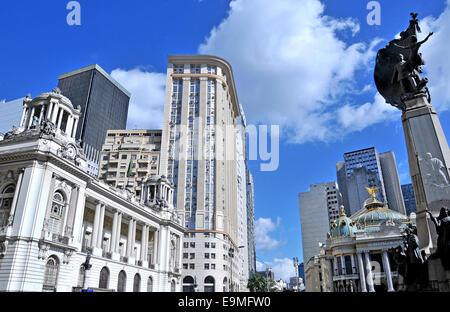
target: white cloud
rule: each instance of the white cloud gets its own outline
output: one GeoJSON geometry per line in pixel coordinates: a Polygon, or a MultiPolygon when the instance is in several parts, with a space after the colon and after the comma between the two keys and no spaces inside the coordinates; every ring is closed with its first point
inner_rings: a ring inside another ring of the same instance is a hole
{"type": "Polygon", "coordinates": [[[341,105],[343,96],[356,93],[355,74],[358,70],[368,71],[372,69],[376,53],[374,49],[379,40],[375,39],[369,45],[361,42],[348,45],[339,37],[354,36],[359,30],[359,24],[353,19],[339,19],[323,15],[324,7],[319,0],[286,0],[282,1],[264,0],[233,0],[230,4],[229,15],[221,24],[213,29],[204,44],[200,45],[199,52],[205,54],[215,54],[228,60],[233,66],[239,97],[248,118],[251,122],[263,122],[282,125],[292,142],[297,143],[320,140],[324,141],[332,139],[348,132],[361,129],[362,123],[353,128],[351,124],[340,124],[347,119],[336,119],[336,111],[341,105]]]}
{"type": "Polygon", "coordinates": [[[422,32],[419,36],[419,40],[422,40],[429,32],[433,31],[434,35],[421,47],[421,51],[426,62],[424,69],[430,81],[428,85],[430,89],[433,106],[440,112],[450,109],[450,90],[449,86],[450,76],[450,59],[448,56],[450,49],[450,1],[447,1],[446,7],[442,14],[437,18],[429,17],[424,18],[420,23],[422,32]]]}
{"type": "Polygon", "coordinates": [[[164,100],[165,93],[166,75],[161,73],[147,72],[139,68],[128,70],[116,69],[111,72],[111,76],[124,86],[131,94],[128,116],[127,129],[161,129],[163,120],[164,100]]]}
{"type": "Polygon", "coordinates": [[[268,233],[272,232],[279,226],[280,222],[280,218],[277,218],[277,222],[275,223],[269,218],[259,218],[255,223],[255,239],[256,249],[264,252],[268,252],[274,250],[280,245],[280,241],[277,240],[269,236],[268,233]]]}

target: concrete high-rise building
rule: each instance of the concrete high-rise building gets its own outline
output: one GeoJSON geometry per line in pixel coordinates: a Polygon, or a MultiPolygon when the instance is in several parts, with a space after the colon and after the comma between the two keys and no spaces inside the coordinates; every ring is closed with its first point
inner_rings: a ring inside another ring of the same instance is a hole
{"type": "Polygon", "coordinates": [[[109,185],[121,189],[129,189],[139,198],[141,194],[142,187],[142,183],[146,178],[159,173],[159,165],[162,130],[108,130],[102,150],[100,159],[99,178],[104,181],[109,185]]]}
{"type": "Polygon", "coordinates": [[[349,217],[362,209],[364,202],[367,198],[367,192],[365,187],[378,187],[379,189],[376,195],[377,199],[383,202],[388,201],[389,208],[400,213],[404,213],[405,211],[394,153],[390,151],[385,153],[378,154],[375,148],[371,147],[366,149],[349,152],[344,154],[344,162],[336,162],[336,169],[338,182],[341,192],[346,213],[349,217]]]}
{"type": "Polygon", "coordinates": [[[402,190],[403,197],[407,216],[410,216],[411,213],[416,213],[416,204],[414,191],[413,186],[412,184],[406,184],[401,186],[402,190]]]}
{"type": "Polygon", "coordinates": [[[174,204],[186,230],[184,242],[183,259],[183,288],[187,291],[192,290],[193,281],[197,281],[198,291],[241,291],[241,251],[249,246],[239,244],[245,237],[240,233],[248,228],[242,224],[248,215],[242,213],[242,209],[246,203],[244,188],[246,169],[243,162],[236,161],[244,146],[238,147],[239,142],[236,133],[241,115],[241,110],[238,100],[231,66],[227,61],[215,56],[199,55],[168,56],[168,64],[164,112],[163,135],[161,146],[160,172],[174,184],[174,204]]]}
{"type": "Polygon", "coordinates": [[[247,226],[248,230],[247,236],[248,240],[247,247],[248,245],[249,267],[249,271],[250,277],[253,272],[256,272],[256,261],[255,238],[255,224],[254,195],[254,185],[253,176],[249,170],[247,170],[247,226]]]}
{"type": "Polygon", "coordinates": [[[0,100],[0,133],[4,134],[7,132],[12,130],[13,126],[18,127],[21,120],[21,116],[23,111],[23,102],[25,98],[22,98],[6,102],[6,100],[0,100]]]}
{"type": "Polygon", "coordinates": [[[313,257],[319,254],[319,243],[325,241],[331,225],[339,216],[339,206],[341,202],[340,194],[338,186],[335,182],[326,182],[328,183],[314,184],[310,186],[310,191],[301,193],[299,195],[300,218],[302,238],[303,256],[303,262],[306,263],[313,257]]]}
{"type": "Polygon", "coordinates": [[[107,130],[116,129],[126,129],[130,93],[121,85],[102,69],[99,65],[95,64],[59,76],[59,80],[58,87],[61,91],[63,95],[69,98],[75,108],[80,107],[81,111],[80,123],[77,126],[76,139],[80,139],[85,154],[88,160],[88,172],[94,176],[98,176],[98,166],[100,154],[107,130]]]}

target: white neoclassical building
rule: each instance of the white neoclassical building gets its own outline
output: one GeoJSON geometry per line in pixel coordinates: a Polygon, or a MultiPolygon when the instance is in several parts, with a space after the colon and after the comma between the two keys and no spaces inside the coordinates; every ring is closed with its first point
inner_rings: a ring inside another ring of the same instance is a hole
{"type": "Polygon", "coordinates": [[[136,199],[127,191],[118,191],[86,173],[86,160],[79,144],[74,137],[80,114],[79,108],[75,109],[68,98],[56,89],[51,92],[42,94],[33,99],[28,96],[24,101],[24,108],[20,125],[6,134],[0,144],[0,291],[60,291],[65,292],[89,288],[99,290],[135,292],[158,291],[181,291],[181,255],[183,228],[172,204],[172,186],[164,176],[152,176],[143,183],[140,199],[136,199]],[[86,262],[88,257],[90,265],[88,271],[82,264],[86,262]]]}

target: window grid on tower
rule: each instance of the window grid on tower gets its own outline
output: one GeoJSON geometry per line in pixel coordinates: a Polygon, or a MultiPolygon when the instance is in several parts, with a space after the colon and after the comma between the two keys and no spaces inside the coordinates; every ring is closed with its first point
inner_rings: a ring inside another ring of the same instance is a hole
{"type": "Polygon", "coordinates": [[[169,125],[170,129],[169,136],[168,171],[168,179],[173,183],[174,187],[174,195],[173,193],[174,204],[176,207],[177,197],[178,167],[178,159],[177,155],[180,137],[181,112],[182,96],[182,79],[174,79],[173,84],[171,110],[169,125]]]}
{"type": "MultiPolygon", "coordinates": [[[[206,114],[207,124],[205,134],[205,229],[213,229],[213,219],[215,207],[215,131],[215,115],[216,107],[215,103],[216,87],[216,81],[210,79],[208,82],[207,107],[207,116],[206,114]]],[[[209,72],[210,67],[208,67],[209,72]]]]}
{"type": "Polygon", "coordinates": [[[188,141],[186,167],[186,178],[185,207],[185,227],[188,229],[195,229],[196,214],[197,206],[197,181],[198,159],[197,155],[198,141],[198,124],[199,108],[200,86],[200,79],[191,79],[190,84],[188,119],[187,139],[188,141]]]}

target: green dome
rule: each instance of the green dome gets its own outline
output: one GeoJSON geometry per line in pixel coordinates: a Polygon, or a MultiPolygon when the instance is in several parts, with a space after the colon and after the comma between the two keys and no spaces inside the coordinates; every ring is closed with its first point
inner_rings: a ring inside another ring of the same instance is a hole
{"type": "Polygon", "coordinates": [[[347,217],[345,213],[344,206],[340,206],[340,215],[338,219],[334,221],[332,225],[331,234],[331,236],[333,239],[346,237],[350,237],[354,236],[357,229],[354,223],[351,219],[347,217]]]}
{"type": "Polygon", "coordinates": [[[386,205],[375,198],[375,192],[370,192],[370,191],[376,189],[368,189],[369,193],[370,193],[371,197],[364,202],[364,207],[367,211],[353,218],[354,223],[363,227],[377,226],[381,223],[387,220],[399,221],[399,223],[406,225],[412,222],[411,221],[410,218],[398,212],[389,209],[386,205]]]}

